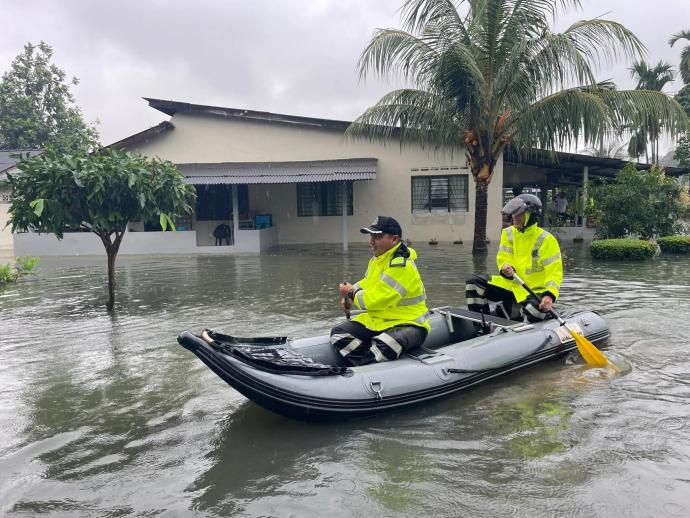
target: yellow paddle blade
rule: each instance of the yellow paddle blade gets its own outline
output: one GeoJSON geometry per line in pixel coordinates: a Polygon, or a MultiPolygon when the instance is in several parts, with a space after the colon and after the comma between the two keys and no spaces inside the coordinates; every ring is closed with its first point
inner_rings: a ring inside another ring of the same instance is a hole
{"type": "Polygon", "coordinates": [[[589,365],[599,367],[606,367],[609,363],[607,358],[598,348],[585,337],[579,333],[571,331],[571,335],[574,339],[578,348],[580,354],[589,365]]]}

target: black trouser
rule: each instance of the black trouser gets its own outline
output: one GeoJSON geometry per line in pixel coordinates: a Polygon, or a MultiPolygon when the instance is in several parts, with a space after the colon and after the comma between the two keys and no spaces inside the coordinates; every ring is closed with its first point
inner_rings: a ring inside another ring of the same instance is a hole
{"type": "Polygon", "coordinates": [[[382,362],[399,358],[405,352],[422,344],[426,337],[427,329],[412,325],[397,326],[381,331],[372,331],[362,324],[354,321],[345,321],[335,326],[331,331],[331,343],[345,359],[353,365],[362,365],[375,362],[382,362]]]}
{"type": "MultiPolygon", "coordinates": [[[[489,301],[498,302],[502,302],[507,313],[512,318],[516,318],[518,314],[514,313],[513,306],[517,303],[514,295],[512,291],[493,285],[489,283],[490,275],[483,274],[470,277],[466,282],[466,297],[469,310],[489,314],[489,301]]],[[[545,319],[550,318],[549,314],[540,311],[537,304],[530,298],[529,298],[520,303],[520,315],[527,318],[528,322],[537,322],[545,319]]]]}

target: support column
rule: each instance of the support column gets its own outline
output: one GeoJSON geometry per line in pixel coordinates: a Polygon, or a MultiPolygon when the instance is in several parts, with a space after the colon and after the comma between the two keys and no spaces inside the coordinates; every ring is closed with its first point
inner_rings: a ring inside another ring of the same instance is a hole
{"type": "Polygon", "coordinates": [[[348,237],[348,227],[347,223],[348,205],[348,184],[345,180],[342,183],[342,220],[341,218],[342,228],[343,252],[347,253],[349,248],[348,237]]]}
{"type": "Polygon", "coordinates": [[[238,238],[239,224],[239,210],[238,191],[238,187],[235,183],[232,186],[232,199],[233,221],[233,245],[235,245],[238,238]]]}
{"type": "Polygon", "coordinates": [[[582,211],[582,228],[586,228],[586,222],[587,218],[586,213],[586,206],[588,198],[588,166],[584,165],[583,168],[583,181],[582,194],[583,198],[582,211]]]}
{"type": "Polygon", "coordinates": [[[545,179],[545,181],[541,183],[540,188],[540,199],[542,203],[541,219],[540,226],[544,226],[546,223],[547,205],[547,201],[548,185],[545,179]]]}

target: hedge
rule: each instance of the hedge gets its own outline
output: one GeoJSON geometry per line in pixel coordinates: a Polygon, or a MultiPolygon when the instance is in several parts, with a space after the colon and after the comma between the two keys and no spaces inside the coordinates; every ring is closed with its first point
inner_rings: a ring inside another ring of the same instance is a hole
{"type": "Polygon", "coordinates": [[[593,259],[626,260],[641,260],[652,257],[656,252],[656,245],[652,242],[636,239],[608,239],[604,240],[596,240],[592,242],[590,249],[593,259]]]}
{"type": "Polygon", "coordinates": [[[690,253],[690,236],[666,236],[658,239],[657,243],[663,253],[671,253],[686,254],[690,253]]]}

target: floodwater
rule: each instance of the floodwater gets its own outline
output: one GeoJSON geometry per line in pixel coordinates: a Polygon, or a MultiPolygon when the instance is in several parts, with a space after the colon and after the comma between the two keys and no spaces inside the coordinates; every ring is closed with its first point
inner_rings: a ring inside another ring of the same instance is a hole
{"type": "MultiPolygon", "coordinates": [[[[689,258],[663,256],[641,263],[592,263],[583,246],[566,249],[569,259],[561,306],[588,307],[606,316],[612,331],[610,350],[632,364],[632,373],[612,378],[561,359],[493,381],[439,402],[381,417],[333,424],[295,422],[263,410],[226,385],[174,339],[181,330],[211,327],[231,334],[307,336],[324,333],[338,320],[336,284],[343,279],[358,280],[370,255],[366,246],[356,246],[346,257],[333,248],[293,248],[253,256],[119,257],[117,311],[112,317],[105,310],[105,258],[44,259],[37,275],[0,291],[0,516],[161,516],[366,517],[371,516],[690,517],[690,429],[689,258]]],[[[431,306],[463,302],[464,277],[487,266],[472,259],[468,245],[423,245],[416,246],[431,306]]]]}

